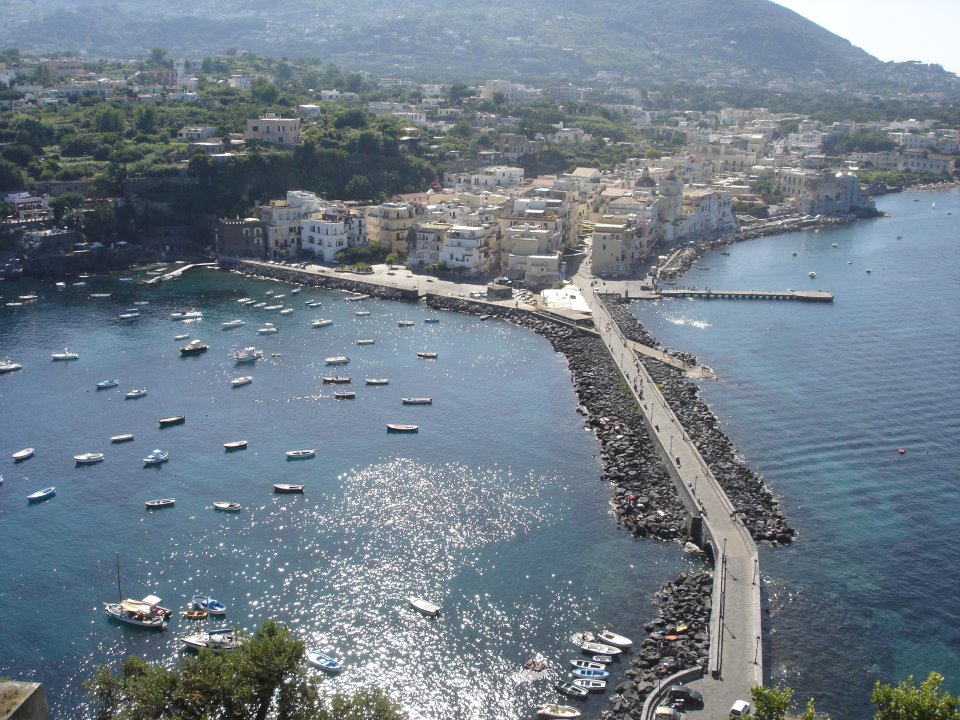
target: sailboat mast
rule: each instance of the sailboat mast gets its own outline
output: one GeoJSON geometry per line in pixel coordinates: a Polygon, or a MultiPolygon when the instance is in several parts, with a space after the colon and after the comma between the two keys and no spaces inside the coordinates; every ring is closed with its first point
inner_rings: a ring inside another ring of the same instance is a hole
{"type": "Polygon", "coordinates": [[[120,576],[119,555],[119,551],[116,554],[117,575],[118,591],[118,602],[122,603],[122,596],[120,576]]]}

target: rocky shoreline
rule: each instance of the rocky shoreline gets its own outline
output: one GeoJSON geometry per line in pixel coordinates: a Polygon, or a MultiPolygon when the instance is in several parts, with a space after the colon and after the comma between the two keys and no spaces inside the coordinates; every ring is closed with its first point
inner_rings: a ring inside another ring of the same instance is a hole
{"type": "Polygon", "coordinates": [[[232,271],[252,277],[276,280],[296,284],[362,294],[383,299],[400,300],[417,300],[416,292],[366,282],[348,277],[306,272],[302,270],[281,265],[255,265],[242,262],[224,266],[232,271]]]}

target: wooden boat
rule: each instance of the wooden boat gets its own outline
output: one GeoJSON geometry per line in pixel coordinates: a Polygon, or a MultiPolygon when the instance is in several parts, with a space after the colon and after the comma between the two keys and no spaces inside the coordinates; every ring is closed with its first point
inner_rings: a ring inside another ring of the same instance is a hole
{"type": "Polygon", "coordinates": [[[597,634],[597,640],[616,647],[625,648],[632,647],[633,641],[626,637],[608,630],[603,630],[597,634]]]}
{"type": "Polygon", "coordinates": [[[581,711],[571,706],[552,703],[547,703],[540,705],[537,709],[537,714],[539,717],[552,718],[577,718],[581,716],[581,711]]]}
{"type": "Polygon", "coordinates": [[[200,354],[206,352],[209,348],[209,346],[198,339],[194,339],[187,344],[180,347],[181,356],[188,356],[200,354]]]}
{"type": "Polygon", "coordinates": [[[96,389],[106,389],[116,387],[119,385],[119,380],[115,379],[110,379],[101,381],[96,384],[96,389]]]}
{"type": "Polygon", "coordinates": [[[241,510],[241,506],[239,503],[227,501],[215,501],[213,504],[215,509],[220,511],[231,512],[237,512],[241,510]]]}
{"type": "Polygon", "coordinates": [[[332,356],[325,358],[325,363],[328,365],[339,365],[348,364],[350,361],[349,357],[341,355],[336,356],[332,356]]]}
{"type": "Polygon", "coordinates": [[[389,378],[365,378],[365,385],[380,386],[384,386],[389,384],[389,378]]]}
{"type": "Polygon", "coordinates": [[[175,505],[175,498],[165,498],[161,499],[150,500],[145,502],[145,506],[147,510],[161,509],[175,505]]]}
{"type": "Polygon", "coordinates": [[[28,502],[33,503],[40,502],[50,498],[56,493],[56,488],[53,486],[34,492],[27,496],[28,502]]]}
{"type": "Polygon", "coordinates": [[[411,327],[415,326],[415,322],[408,320],[401,320],[399,321],[398,322],[398,327],[411,327]]]}
{"type": "Polygon", "coordinates": [[[253,382],[253,376],[248,375],[235,378],[231,380],[231,385],[234,387],[241,387],[245,385],[249,384],[253,382]]]}
{"type": "Polygon", "coordinates": [[[131,433],[125,433],[110,437],[110,443],[122,443],[132,441],[134,440],[134,435],[131,433]]]}
{"type": "Polygon", "coordinates": [[[439,606],[427,600],[418,597],[410,596],[408,599],[409,604],[415,609],[423,614],[430,616],[434,616],[438,615],[441,609],[439,606]]]}
{"type": "Polygon", "coordinates": [[[244,321],[240,319],[234,319],[221,324],[222,330],[227,330],[237,328],[246,325],[244,321]]]}
{"type": "Polygon", "coordinates": [[[338,392],[334,392],[334,398],[338,400],[351,400],[356,398],[356,393],[353,391],[342,391],[338,392]]]}
{"type": "Polygon", "coordinates": [[[604,665],[611,664],[613,661],[613,657],[608,655],[595,655],[590,658],[594,663],[598,663],[604,665]]]}
{"type": "Polygon", "coordinates": [[[148,393],[146,388],[136,388],[124,394],[124,399],[136,399],[144,396],[148,393]]]}
{"type": "Polygon", "coordinates": [[[373,339],[358,339],[356,342],[357,345],[362,346],[366,346],[373,345],[376,341],[373,339]]]}
{"type": "Polygon", "coordinates": [[[95,464],[103,461],[104,457],[104,453],[84,453],[73,456],[74,461],[79,465],[91,464],[95,464]]]}
{"type": "Polygon", "coordinates": [[[571,671],[574,676],[585,678],[605,678],[609,676],[609,671],[604,669],[582,668],[576,667],[571,671]]]}
{"type": "Polygon", "coordinates": [[[417,358],[422,359],[438,359],[438,352],[418,351],[416,353],[417,358]]]}
{"type": "Polygon", "coordinates": [[[341,661],[316,649],[308,649],[306,652],[306,658],[309,663],[319,668],[325,672],[332,674],[338,673],[342,670],[343,666],[341,661]]]}
{"type": "Polygon", "coordinates": [[[574,668],[598,670],[603,670],[605,666],[599,662],[579,659],[573,659],[569,662],[574,668]]]}
{"type": "Polygon", "coordinates": [[[351,377],[335,376],[326,376],[321,378],[324,384],[347,384],[351,383],[351,377]]]}
{"type": "Polygon", "coordinates": [[[296,484],[274,483],[273,488],[275,493],[284,494],[304,494],[304,485],[300,484],[296,484]]]}
{"type": "Polygon", "coordinates": [[[52,361],[70,361],[79,359],[79,354],[75,352],[69,351],[69,348],[64,348],[63,352],[60,352],[51,354],[52,361]]]}
{"type": "Polygon", "coordinates": [[[387,424],[387,433],[417,433],[420,426],[408,424],[387,424]]]}
{"type": "Polygon", "coordinates": [[[31,447],[25,448],[15,452],[12,454],[12,458],[16,463],[22,462],[28,459],[34,455],[35,449],[31,447]]]}
{"type": "Polygon", "coordinates": [[[311,321],[311,326],[314,328],[326,327],[332,324],[334,320],[328,319],[315,319],[311,321]]]}
{"type": "Polygon", "coordinates": [[[316,453],[316,449],[298,449],[296,450],[286,451],[285,455],[288,460],[295,460],[313,458],[316,453]]]}
{"type": "Polygon", "coordinates": [[[593,691],[600,692],[606,689],[607,681],[602,679],[582,678],[577,678],[572,681],[574,685],[587,689],[589,691],[593,691]]]}
{"type": "Polygon", "coordinates": [[[158,465],[167,462],[169,459],[169,452],[159,449],[155,449],[143,459],[144,465],[158,465]]]}
{"type": "Polygon", "coordinates": [[[226,613],[226,608],[225,604],[209,596],[200,594],[195,594],[192,598],[192,602],[195,609],[201,609],[206,611],[211,615],[222,615],[226,613]]]}
{"type": "Polygon", "coordinates": [[[580,647],[583,652],[590,655],[607,655],[614,656],[619,654],[623,651],[619,648],[601,643],[591,642],[583,642],[580,647]]]}
{"type": "Polygon", "coordinates": [[[190,609],[192,610],[181,611],[180,615],[189,620],[197,621],[206,619],[208,616],[208,612],[205,610],[190,609]]]}
{"type": "Polygon", "coordinates": [[[557,691],[570,697],[582,699],[587,697],[589,693],[587,689],[577,686],[572,681],[561,680],[554,686],[557,691]]]}
{"type": "Polygon", "coordinates": [[[428,405],[432,404],[432,398],[428,397],[409,397],[405,398],[401,398],[402,404],[407,405],[428,405]]]}
{"type": "Polygon", "coordinates": [[[180,425],[185,423],[185,416],[181,415],[176,416],[172,416],[161,418],[158,420],[160,427],[167,427],[176,425],[180,425]]]}
{"type": "Polygon", "coordinates": [[[231,441],[224,443],[224,448],[228,451],[232,451],[247,448],[247,440],[238,440],[236,441],[231,441]]]}

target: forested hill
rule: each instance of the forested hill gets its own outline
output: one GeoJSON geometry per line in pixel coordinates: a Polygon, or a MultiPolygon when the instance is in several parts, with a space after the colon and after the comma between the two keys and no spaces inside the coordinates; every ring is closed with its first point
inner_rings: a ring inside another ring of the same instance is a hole
{"type": "Polygon", "coordinates": [[[897,85],[905,89],[927,91],[957,89],[958,78],[938,67],[915,63],[884,63],[788,9],[767,0],[529,0],[485,0],[479,4],[445,0],[269,0],[139,0],[133,3],[81,0],[8,0],[0,33],[0,45],[33,52],[76,51],[95,56],[132,57],[159,46],[173,55],[200,57],[222,53],[232,48],[283,56],[312,56],[350,70],[423,79],[479,81],[489,76],[576,82],[603,72],[641,82],[698,80],[725,84],[740,82],[757,86],[779,81],[867,91],[897,85]]]}

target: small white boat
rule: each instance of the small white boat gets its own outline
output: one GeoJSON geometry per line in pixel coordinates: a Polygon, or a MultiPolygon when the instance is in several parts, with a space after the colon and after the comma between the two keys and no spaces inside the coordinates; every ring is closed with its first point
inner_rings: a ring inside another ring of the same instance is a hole
{"type": "Polygon", "coordinates": [[[222,329],[227,330],[240,327],[246,324],[242,319],[235,319],[221,323],[222,329]]]}
{"type": "Polygon", "coordinates": [[[338,391],[333,393],[336,400],[352,400],[356,398],[356,394],[355,391],[338,391]]]}
{"type": "Polygon", "coordinates": [[[176,416],[170,416],[158,419],[159,424],[161,428],[169,427],[184,424],[186,419],[184,415],[178,415],[176,416]]]}
{"type": "Polygon", "coordinates": [[[245,304],[251,300],[251,298],[247,297],[243,297],[238,299],[235,301],[239,304],[245,304]]]}
{"type": "Polygon", "coordinates": [[[248,375],[235,378],[231,380],[231,385],[234,387],[240,387],[252,383],[254,377],[248,375]]]}
{"type": "Polygon", "coordinates": [[[407,424],[387,423],[387,433],[401,434],[404,433],[409,434],[414,433],[418,433],[419,427],[418,425],[407,424]]]}
{"type": "Polygon", "coordinates": [[[297,484],[275,483],[273,486],[274,492],[280,494],[303,494],[305,485],[297,484]]]}
{"type": "Polygon", "coordinates": [[[264,305],[262,309],[268,311],[279,310],[284,307],[283,306],[282,304],[273,304],[269,305],[264,305]]]}
{"type": "Polygon", "coordinates": [[[333,674],[338,673],[342,670],[343,666],[341,661],[316,649],[309,649],[305,652],[308,663],[315,666],[328,673],[333,674]]]}
{"type": "Polygon", "coordinates": [[[145,465],[158,465],[167,462],[169,459],[169,452],[159,449],[155,449],[142,460],[145,465]]]}
{"type": "Polygon", "coordinates": [[[597,634],[597,640],[607,644],[622,648],[628,648],[632,646],[633,642],[631,639],[608,630],[603,630],[597,634]]]}
{"type": "Polygon", "coordinates": [[[28,459],[34,455],[35,451],[34,447],[29,447],[20,450],[12,454],[12,459],[16,462],[22,462],[28,459]]]}
{"type": "Polygon", "coordinates": [[[89,296],[90,298],[97,299],[109,298],[111,295],[111,293],[91,293],[89,296]]]}
{"type": "Polygon", "coordinates": [[[355,315],[361,317],[365,317],[371,315],[370,311],[366,310],[360,310],[355,312],[355,315]]]}
{"type": "Polygon", "coordinates": [[[621,648],[596,642],[583,642],[580,646],[582,651],[590,655],[606,655],[613,656],[618,655],[622,652],[621,648]]]}
{"type": "Polygon", "coordinates": [[[303,291],[301,287],[296,287],[291,290],[291,294],[298,294],[303,291]]]}
{"type": "Polygon", "coordinates": [[[342,355],[332,356],[324,358],[327,365],[342,365],[350,363],[350,358],[342,355]]]}
{"type": "Polygon", "coordinates": [[[238,440],[236,441],[230,441],[223,444],[225,450],[229,451],[242,449],[247,447],[247,440],[238,440]]]}
{"type": "Polygon", "coordinates": [[[576,685],[589,691],[600,692],[604,691],[606,689],[607,683],[605,679],[585,678],[577,678],[572,681],[574,685],[576,685]]]}
{"type": "Polygon", "coordinates": [[[175,505],[175,498],[164,498],[162,499],[158,499],[146,501],[145,504],[146,509],[150,510],[166,508],[175,505]]]}
{"type": "Polygon", "coordinates": [[[441,610],[440,606],[422,598],[411,596],[408,599],[409,604],[418,611],[429,616],[436,616],[441,610]]]}
{"type": "Polygon", "coordinates": [[[177,311],[170,314],[171,320],[181,320],[202,319],[203,313],[195,309],[192,309],[188,311],[177,311]]]}
{"type": "Polygon", "coordinates": [[[141,316],[139,311],[128,311],[118,315],[118,319],[124,320],[135,319],[141,316]]]}
{"type": "Polygon", "coordinates": [[[176,341],[180,341],[188,339],[191,336],[188,334],[181,334],[174,337],[175,342],[176,341]]]}
{"type": "Polygon", "coordinates": [[[432,405],[432,398],[428,397],[404,397],[406,398],[401,398],[402,404],[407,405],[432,405]]]}
{"type": "Polygon", "coordinates": [[[277,299],[281,299],[285,297],[285,294],[275,294],[271,297],[276,300],[277,299]]]}
{"type": "Polygon", "coordinates": [[[262,358],[264,353],[259,349],[255,347],[247,347],[235,353],[233,357],[237,363],[250,363],[262,358]]]}
{"type": "Polygon", "coordinates": [[[27,496],[28,502],[34,503],[35,502],[40,502],[54,496],[57,489],[53,486],[47,488],[34,492],[27,496]]]}
{"type": "Polygon", "coordinates": [[[294,313],[294,308],[290,307],[287,307],[280,310],[280,315],[289,315],[294,313]]]}
{"type": "Polygon", "coordinates": [[[315,319],[311,321],[311,326],[315,328],[325,327],[331,325],[334,321],[330,319],[315,319]]]}
{"type": "Polygon", "coordinates": [[[136,388],[124,394],[124,399],[136,399],[144,396],[148,393],[146,388],[136,388]]]}
{"type": "Polygon", "coordinates": [[[134,282],[134,278],[129,276],[124,276],[119,278],[118,279],[119,282],[128,283],[134,282]]]}
{"type": "Polygon", "coordinates": [[[277,333],[279,329],[274,326],[270,325],[265,325],[257,330],[257,333],[262,335],[273,334],[277,333]]]}
{"type": "Polygon", "coordinates": [[[316,453],[316,449],[298,449],[296,450],[286,451],[285,455],[287,459],[293,460],[313,458],[316,453]]]}
{"type": "Polygon", "coordinates": [[[104,453],[84,453],[73,456],[74,461],[79,465],[94,464],[104,461],[104,453]]]}
{"type": "Polygon", "coordinates": [[[372,345],[376,342],[375,341],[374,339],[358,339],[356,342],[357,345],[364,346],[372,345]]]}
{"type": "Polygon", "coordinates": [[[816,276],[816,272],[812,271],[811,270],[808,274],[809,277],[811,278],[815,278],[816,276]]]}
{"type": "Polygon", "coordinates": [[[380,386],[389,385],[389,378],[365,378],[365,385],[380,386]]]}
{"type": "Polygon", "coordinates": [[[55,283],[55,287],[59,290],[64,290],[66,287],[66,283],[62,281],[55,283]]]}
{"type": "Polygon", "coordinates": [[[220,629],[200,630],[192,634],[181,636],[180,640],[186,649],[199,650],[207,650],[213,652],[226,652],[234,650],[243,644],[244,640],[241,636],[235,635],[232,628],[218,628],[220,629]]]}
{"type": "Polygon", "coordinates": [[[122,443],[132,441],[134,440],[134,433],[125,433],[110,437],[110,443],[122,443]]]}
{"type": "Polygon", "coordinates": [[[3,374],[20,370],[22,369],[22,365],[18,363],[12,362],[9,358],[5,358],[0,361],[0,374],[3,374]]]}
{"type": "Polygon", "coordinates": [[[555,689],[559,692],[568,696],[581,699],[587,697],[589,693],[587,689],[574,685],[572,681],[561,680],[555,685],[555,689]]]}
{"type": "Polygon", "coordinates": [[[215,509],[220,511],[231,512],[237,512],[241,510],[241,506],[239,503],[227,501],[215,501],[213,504],[215,509]]]}
{"type": "Polygon", "coordinates": [[[79,354],[75,352],[69,351],[69,348],[64,348],[63,352],[60,352],[51,354],[52,361],[70,361],[79,359],[79,354]]]}
{"type": "Polygon", "coordinates": [[[398,327],[411,327],[415,326],[415,322],[408,320],[401,320],[399,321],[398,322],[398,327]]]}
{"type": "Polygon", "coordinates": [[[422,359],[438,359],[438,352],[418,351],[416,353],[417,358],[422,359]]]}
{"type": "Polygon", "coordinates": [[[179,348],[182,356],[198,355],[206,352],[209,348],[209,346],[198,339],[194,339],[185,345],[179,348]]]}
{"type": "Polygon", "coordinates": [[[537,714],[539,717],[552,718],[577,718],[581,716],[581,711],[571,706],[552,703],[547,703],[540,705],[537,709],[537,714]]]}
{"type": "Polygon", "coordinates": [[[572,659],[570,663],[572,667],[583,669],[602,670],[605,668],[604,664],[598,662],[578,659],[572,659]]]}

